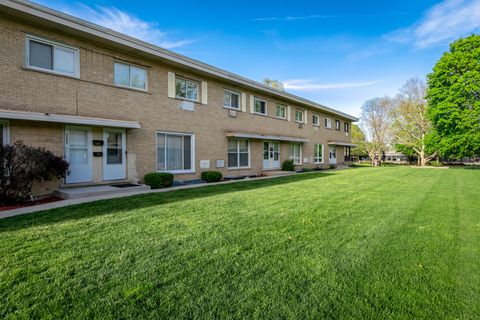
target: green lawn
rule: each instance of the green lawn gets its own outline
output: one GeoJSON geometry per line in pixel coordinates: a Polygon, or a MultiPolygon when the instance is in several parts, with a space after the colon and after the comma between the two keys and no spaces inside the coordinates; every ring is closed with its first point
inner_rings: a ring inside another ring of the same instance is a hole
{"type": "Polygon", "coordinates": [[[341,171],[303,174],[287,177],[238,183],[104,201],[0,220],[0,318],[97,318],[102,319],[139,318],[255,318],[264,319],[347,318],[474,319],[480,316],[480,170],[454,169],[419,169],[403,167],[361,168],[341,171]]]}

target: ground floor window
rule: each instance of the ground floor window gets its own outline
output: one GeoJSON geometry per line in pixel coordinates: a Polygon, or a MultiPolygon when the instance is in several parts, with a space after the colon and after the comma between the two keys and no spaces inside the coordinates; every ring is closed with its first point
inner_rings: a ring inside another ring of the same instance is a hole
{"type": "Polygon", "coordinates": [[[250,167],[250,157],[249,153],[250,149],[250,145],[249,140],[245,139],[228,139],[228,168],[246,168],[250,167]]]}
{"type": "Polygon", "coordinates": [[[345,146],[344,153],[344,161],[351,161],[351,147],[349,146],[345,146]]]}
{"type": "Polygon", "coordinates": [[[157,135],[157,171],[165,171],[175,173],[186,173],[194,171],[194,135],[190,134],[158,132],[157,135]]]}
{"type": "Polygon", "coordinates": [[[0,121],[0,146],[2,146],[8,144],[9,144],[9,129],[8,122],[6,121],[0,121]]]}
{"type": "Polygon", "coordinates": [[[314,147],[314,163],[319,164],[323,163],[323,144],[315,144],[314,147]]]}
{"type": "Polygon", "coordinates": [[[302,155],[301,154],[302,152],[300,143],[291,143],[289,144],[288,153],[289,159],[294,161],[294,164],[299,165],[301,164],[301,159],[302,155]]]}

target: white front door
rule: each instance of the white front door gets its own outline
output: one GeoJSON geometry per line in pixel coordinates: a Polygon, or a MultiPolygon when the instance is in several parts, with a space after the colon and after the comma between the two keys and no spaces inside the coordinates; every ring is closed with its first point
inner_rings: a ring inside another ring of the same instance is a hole
{"type": "Polygon", "coordinates": [[[329,163],[332,164],[336,164],[336,146],[334,145],[330,145],[329,148],[329,163]]]}
{"type": "Polygon", "coordinates": [[[105,128],[103,136],[104,143],[103,152],[103,180],[117,180],[126,178],[126,144],[125,129],[113,129],[105,128]]]}
{"type": "Polygon", "coordinates": [[[280,157],[279,142],[273,142],[265,141],[264,143],[263,164],[263,168],[266,169],[276,169],[280,168],[280,157]]]}
{"type": "Polygon", "coordinates": [[[70,164],[69,169],[70,173],[66,176],[66,183],[72,183],[91,182],[93,175],[92,139],[92,135],[91,128],[68,126],[65,129],[65,158],[70,164]]]}

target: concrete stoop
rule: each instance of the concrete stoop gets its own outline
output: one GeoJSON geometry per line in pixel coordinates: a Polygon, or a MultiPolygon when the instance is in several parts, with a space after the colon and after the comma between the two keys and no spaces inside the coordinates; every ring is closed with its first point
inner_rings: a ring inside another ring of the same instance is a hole
{"type": "Polygon", "coordinates": [[[73,199],[86,198],[96,196],[110,195],[113,194],[129,193],[133,191],[143,191],[150,190],[150,187],[145,185],[134,185],[126,187],[116,187],[113,185],[99,185],[97,186],[76,187],[62,188],[56,191],[55,190],[55,195],[63,199],[73,199]]]}

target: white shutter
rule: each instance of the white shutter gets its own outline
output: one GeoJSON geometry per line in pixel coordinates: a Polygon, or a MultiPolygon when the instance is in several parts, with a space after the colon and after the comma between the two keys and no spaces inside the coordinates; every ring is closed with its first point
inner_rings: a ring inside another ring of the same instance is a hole
{"type": "Polygon", "coordinates": [[[175,93],[175,73],[171,72],[168,72],[168,97],[171,98],[175,98],[176,94],[175,93]]]}
{"type": "Polygon", "coordinates": [[[208,104],[208,83],[203,81],[201,83],[201,91],[202,89],[201,98],[201,103],[204,104],[208,104]]]}
{"type": "Polygon", "coordinates": [[[287,106],[287,120],[290,121],[291,121],[291,107],[289,106],[287,106]]]}
{"type": "Polygon", "coordinates": [[[250,111],[251,113],[255,113],[254,98],[254,96],[252,95],[250,95],[250,111]]]}
{"type": "Polygon", "coordinates": [[[308,121],[307,118],[308,120],[307,110],[304,110],[304,123],[307,124],[308,122],[308,121]]]}
{"type": "Polygon", "coordinates": [[[241,93],[241,108],[242,112],[246,112],[247,104],[247,97],[246,93],[241,93]]]}

